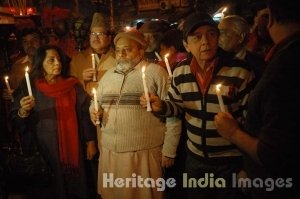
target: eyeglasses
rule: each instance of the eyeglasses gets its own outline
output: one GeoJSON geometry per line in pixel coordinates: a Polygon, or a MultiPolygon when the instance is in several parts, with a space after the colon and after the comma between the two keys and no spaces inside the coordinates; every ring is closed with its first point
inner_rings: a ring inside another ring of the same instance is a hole
{"type": "Polygon", "coordinates": [[[93,37],[98,37],[103,38],[108,36],[109,34],[108,33],[100,32],[92,32],[89,34],[93,37]]]}

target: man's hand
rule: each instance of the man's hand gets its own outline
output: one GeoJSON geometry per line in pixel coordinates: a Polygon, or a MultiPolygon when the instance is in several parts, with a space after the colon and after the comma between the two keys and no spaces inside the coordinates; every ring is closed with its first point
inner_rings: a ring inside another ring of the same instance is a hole
{"type": "Polygon", "coordinates": [[[174,165],[175,159],[173,158],[167,157],[162,155],[162,161],[161,166],[164,168],[168,168],[174,165]]]}
{"type": "Polygon", "coordinates": [[[221,136],[230,141],[233,135],[239,128],[239,126],[237,122],[230,113],[226,112],[220,112],[216,115],[215,116],[215,123],[217,130],[221,136]]]}
{"type": "Polygon", "coordinates": [[[13,95],[14,90],[13,89],[9,90],[7,89],[3,89],[3,95],[2,96],[4,100],[12,100],[13,98],[12,93],[13,95]]]}
{"type": "Polygon", "coordinates": [[[84,81],[92,81],[93,79],[93,75],[96,74],[96,70],[92,68],[88,68],[84,70],[83,69],[82,76],[84,81]]]}
{"type": "MultiPolygon", "coordinates": [[[[149,93],[150,102],[151,106],[153,112],[160,112],[162,109],[162,103],[161,99],[157,96],[149,93]]],[[[144,93],[140,98],[140,104],[143,106],[141,107],[147,108],[147,101],[144,93]]]]}

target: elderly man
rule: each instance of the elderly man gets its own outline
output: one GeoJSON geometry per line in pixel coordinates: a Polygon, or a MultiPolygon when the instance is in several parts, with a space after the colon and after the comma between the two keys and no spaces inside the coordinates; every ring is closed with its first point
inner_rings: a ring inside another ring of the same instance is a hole
{"type": "Polygon", "coordinates": [[[154,62],[155,64],[158,60],[158,59],[155,54],[156,51],[158,54],[160,41],[161,40],[164,34],[164,32],[168,30],[168,24],[163,21],[147,21],[140,27],[139,31],[142,32],[148,45],[145,51],[145,58],[150,62],[154,62]]]}
{"type": "Polygon", "coordinates": [[[92,88],[97,86],[97,83],[101,78],[106,71],[111,68],[115,66],[116,62],[114,56],[115,58],[114,52],[111,46],[113,36],[110,29],[110,25],[108,24],[106,19],[99,13],[94,13],[92,21],[90,31],[90,48],[80,52],[72,58],[70,72],[71,70],[71,75],[76,76],[82,83],[85,87],[85,90],[91,95],[92,88]],[[92,54],[94,54],[95,68],[93,68],[92,58],[92,54]]]}
{"type": "MultiPolygon", "coordinates": [[[[214,115],[221,111],[216,92],[216,85],[223,84],[219,92],[224,102],[224,109],[231,112],[237,119],[242,120],[249,89],[249,83],[253,78],[245,63],[239,60],[235,60],[221,49],[218,46],[219,31],[215,22],[208,14],[200,13],[196,13],[187,17],[183,26],[183,40],[186,50],[193,55],[192,59],[185,62],[180,66],[176,67],[173,73],[173,80],[168,93],[170,100],[166,101],[162,101],[156,96],[151,94],[150,99],[153,111],[160,115],[169,116],[183,116],[186,125],[188,138],[187,143],[187,151],[186,166],[187,178],[193,178],[200,181],[197,183],[186,182],[188,196],[189,199],[200,198],[233,198],[237,199],[242,197],[239,190],[231,187],[232,177],[232,173],[238,173],[242,168],[242,154],[237,148],[225,139],[218,135],[213,119],[214,115]],[[224,188],[216,188],[215,183],[208,182],[207,178],[214,179],[222,179],[225,183],[217,185],[224,188]],[[200,182],[207,181],[206,187],[204,182],[202,185],[200,182]]],[[[144,107],[146,104],[145,97],[141,96],[141,103],[144,107]]]]}
{"type": "MultiPolygon", "coordinates": [[[[150,92],[154,93],[158,96],[162,98],[166,96],[168,84],[168,76],[165,70],[158,65],[145,61],[144,56],[146,45],[143,35],[139,32],[135,30],[133,31],[120,33],[115,37],[114,41],[116,48],[116,56],[117,64],[116,68],[110,69],[99,82],[97,91],[98,99],[102,116],[100,116],[101,126],[101,135],[99,139],[101,147],[100,153],[99,177],[98,185],[99,191],[104,199],[117,198],[130,199],[134,198],[153,199],[162,198],[164,187],[160,185],[156,184],[149,185],[149,180],[155,181],[162,180],[162,166],[168,166],[167,160],[160,154],[169,157],[177,151],[170,151],[169,148],[172,136],[164,136],[166,131],[166,125],[159,116],[147,111],[139,104],[139,97],[144,92],[142,76],[142,69],[145,68],[145,81],[150,92]],[[130,181],[123,184],[115,183],[115,179],[130,181]]],[[[93,104],[90,108],[91,112],[91,119],[96,122],[97,116],[93,104]]],[[[180,132],[180,128],[176,131],[180,132]]]]}
{"type": "Polygon", "coordinates": [[[245,19],[239,16],[235,15],[230,15],[223,18],[218,25],[218,28],[220,32],[219,41],[219,46],[224,50],[235,55],[236,58],[243,60],[250,66],[254,73],[256,81],[260,78],[263,72],[265,66],[264,57],[254,52],[251,52],[246,49],[246,45],[249,39],[250,31],[250,27],[245,19]]]}

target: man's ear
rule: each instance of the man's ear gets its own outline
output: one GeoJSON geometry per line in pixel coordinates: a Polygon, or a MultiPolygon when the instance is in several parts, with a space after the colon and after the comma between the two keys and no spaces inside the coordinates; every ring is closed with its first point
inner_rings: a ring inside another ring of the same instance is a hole
{"type": "Polygon", "coordinates": [[[190,52],[187,42],[184,40],[183,39],[183,44],[185,48],[188,53],[190,52]]]}
{"type": "Polygon", "coordinates": [[[240,44],[244,42],[245,42],[246,36],[246,34],[244,33],[240,33],[239,36],[239,40],[238,40],[240,44]]]}

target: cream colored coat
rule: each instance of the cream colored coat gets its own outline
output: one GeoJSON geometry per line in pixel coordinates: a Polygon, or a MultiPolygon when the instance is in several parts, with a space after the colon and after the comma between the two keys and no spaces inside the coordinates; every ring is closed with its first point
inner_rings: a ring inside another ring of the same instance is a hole
{"type": "Polygon", "coordinates": [[[115,54],[113,49],[111,48],[107,53],[102,55],[99,59],[95,59],[96,61],[97,77],[97,81],[94,82],[92,81],[87,82],[83,81],[83,77],[82,74],[83,70],[87,69],[92,67],[92,58],[91,54],[93,53],[91,48],[89,48],[75,55],[72,59],[70,67],[70,74],[78,78],[80,81],[84,86],[86,91],[91,95],[92,95],[92,88],[97,88],[97,82],[100,80],[107,70],[116,66],[115,54]]]}

